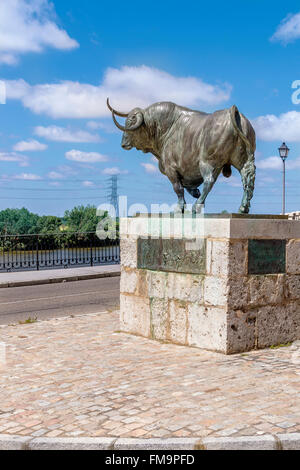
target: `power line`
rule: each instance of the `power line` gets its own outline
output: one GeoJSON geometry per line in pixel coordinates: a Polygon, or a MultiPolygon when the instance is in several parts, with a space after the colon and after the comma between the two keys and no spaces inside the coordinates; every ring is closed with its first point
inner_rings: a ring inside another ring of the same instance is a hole
{"type": "Polygon", "coordinates": [[[0,197],[0,200],[24,200],[50,200],[48,201],[61,200],[65,201],[72,200],[89,200],[106,199],[106,198],[102,196],[98,197],[97,196],[93,197],[86,197],[82,196],[84,197],[77,197],[53,198],[48,198],[38,197],[34,198],[22,197],[14,197],[10,198],[4,197],[0,197]]]}
{"type": "Polygon", "coordinates": [[[54,192],[59,192],[61,191],[66,192],[73,191],[71,192],[78,191],[98,191],[98,192],[104,188],[85,188],[79,189],[75,188],[71,188],[65,189],[67,188],[62,189],[56,188],[48,188],[50,189],[44,188],[32,188],[16,187],[10,188],[12,187],[1,187],[0,185],[0,190],[4,190],[23,191],[40,191],[45,192],[43,191],[54,192]]]}
{"type": "Polygon", "coordinates": [[[110,204],[115,208],[115,213],[117,218],[119,216],[118,199],[118,177],[119,176],[115,175],[110,178],[111,187],[110,185],[110,192],[109,196],[110,200],[110,204]]]}

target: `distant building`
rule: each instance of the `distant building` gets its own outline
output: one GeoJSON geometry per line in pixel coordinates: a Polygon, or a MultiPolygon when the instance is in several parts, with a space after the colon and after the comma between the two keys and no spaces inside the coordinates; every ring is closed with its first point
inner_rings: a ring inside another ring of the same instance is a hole
{"type": "Polygon", "coordinates": [[[289,216],[289,219],[294,220],[300,220],[300,211],[296,211],[296,212],[287,213],[285,214],[289,216]]]}

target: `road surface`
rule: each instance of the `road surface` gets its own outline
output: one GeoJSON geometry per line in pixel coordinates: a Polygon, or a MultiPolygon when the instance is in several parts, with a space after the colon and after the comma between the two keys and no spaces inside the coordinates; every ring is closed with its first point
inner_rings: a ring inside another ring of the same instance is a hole
{"type": "Polygon", "coordinates": [[[65,316],[100,312],[105,310],[118,308],[119,304],[119,287],[120,277],[109,277],[99,279],[69,282],[58,284],[49,284],[34,286],[23,287],[5,288],[0,289],[0,324],[12,324],[27,320],[29,318],[46,319],[65,316]]]}

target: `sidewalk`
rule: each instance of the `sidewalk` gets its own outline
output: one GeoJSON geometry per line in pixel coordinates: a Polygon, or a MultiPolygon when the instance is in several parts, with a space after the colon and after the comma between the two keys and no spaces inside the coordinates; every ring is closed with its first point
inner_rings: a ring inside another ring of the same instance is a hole
{"type": "Polygon", "coordinates": [[[28,271],[5,273],[0,273],[0,288],[15,287],[30,286],[34,285],[54,283],[75,281],[99,278],[119,276],[120,274],[120,265],[102,265],[102,266],[71,268],[52,270],[28,271]]]}
{"type": "Polygon", "coordinates": [[[0,343],[6,351],[0,375],[0,447],[35,448],[103,448],[127,449],[146,448],[199,448],[300,448],[300,343],[276,349],[269,349],[229,356],[202,350],[157,342],[119,332],[118,312],[103,313],[55,319],[25,325],[5,326],[0,328],[0,343]]]}

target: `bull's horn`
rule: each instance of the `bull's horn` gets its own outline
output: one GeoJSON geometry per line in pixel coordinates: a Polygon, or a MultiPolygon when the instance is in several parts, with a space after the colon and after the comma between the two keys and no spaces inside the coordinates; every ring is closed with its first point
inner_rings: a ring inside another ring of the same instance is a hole
{"type": "Polygon", "coordinates": [[[117,111],[112,108],[109,102],[109,98],[107,98],[107,105],[110,111],[116,115],[120,117],[128,117],[128,114],[130,113],[125,114],[127,113],[121,113],[117,111]]]}
{"type": "Polygon", "coordinates": [[[115,114],[113,110],[112,113],[113,120],[115,124],[121,131],[125,132],[126,130],[124,126],[120,125],[117,121],[115,117],[115,114]]]}

